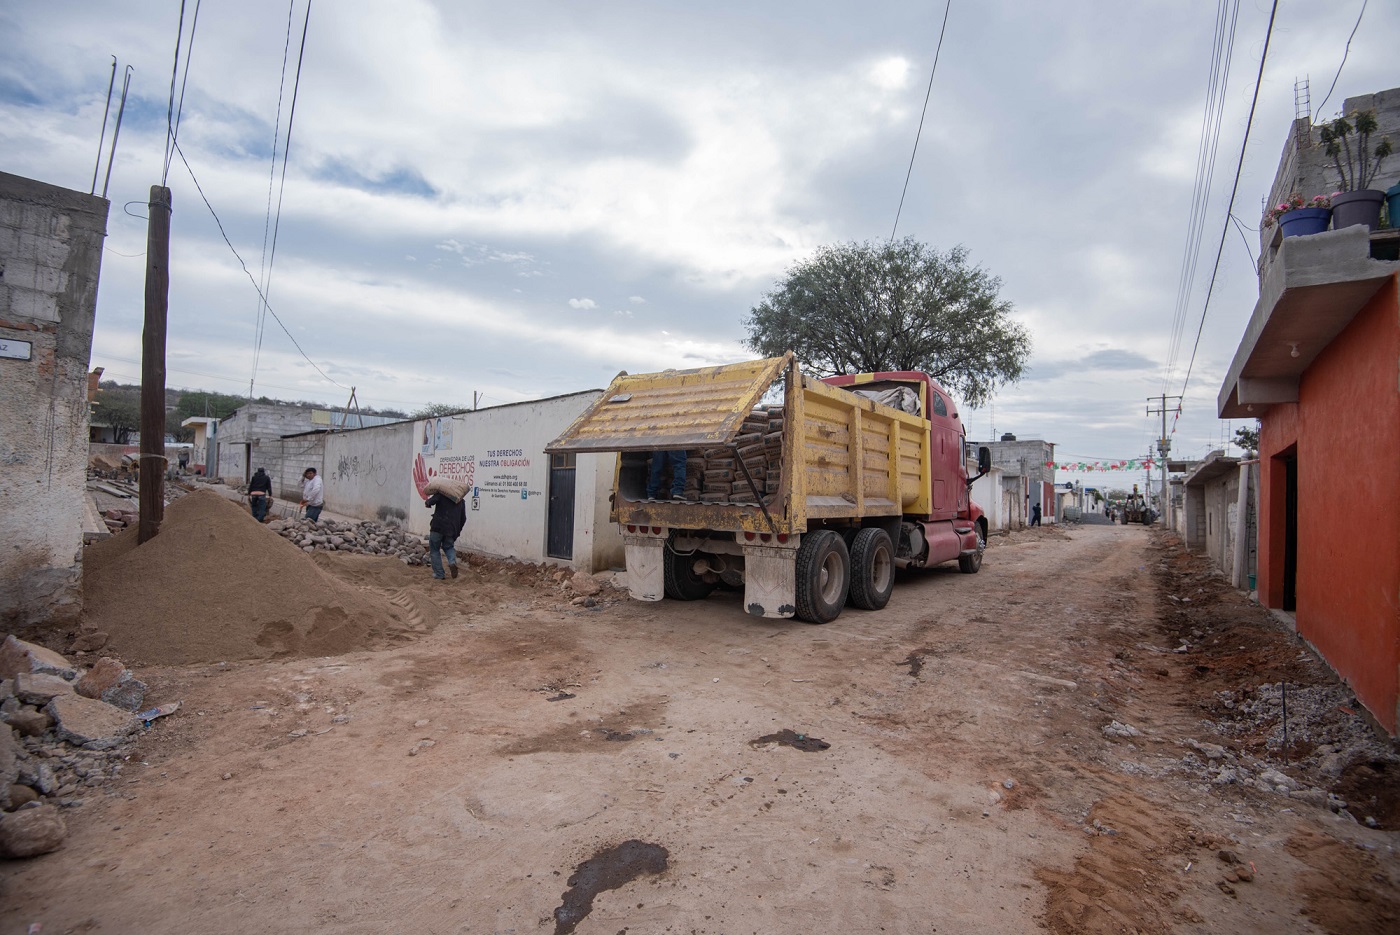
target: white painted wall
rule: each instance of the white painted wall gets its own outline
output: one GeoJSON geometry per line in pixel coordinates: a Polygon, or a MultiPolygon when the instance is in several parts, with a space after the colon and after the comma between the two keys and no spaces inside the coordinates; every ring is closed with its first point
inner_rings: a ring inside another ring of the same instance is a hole
{"type": "Polygon", "coordinates": [[[1001,468],[993,466],[989,472],[974,483],[972,489],[972,498],[983,510],[986,515],[989,531],[1008,529],[1006,506],[1002,492],[1004,472],[1001,468]]]}
{"type": "Polygon", "coordinates": [[[412,505],[421,503],[414,489],[412,477],[415,423],[402,422],[396,424],[324,435],[325,455],[322,473],[327,508],[333,512],[381,522],[391,521],[405,524],[412,505]]]}
{"type": "MultiPolygon", "coordinates": [[[[464,548],[531,561],[558,561],[545,556],[548,515],[549,459],[543,449],[601,394],[597,390],[493,408],[413,423],[413,487],[436,475],[458,480],[471,486],[466,527],[459,542],[464,548]]],[[[576,473],[573,566],[592,571],[612,565],[623,547],[616,527],[607,521],[606,498],[611,491],[614,455],[578,457],[576,473]]],[[[408,529],[426,535],[431,515],[419,493],[408,510],[408,529]]]]}

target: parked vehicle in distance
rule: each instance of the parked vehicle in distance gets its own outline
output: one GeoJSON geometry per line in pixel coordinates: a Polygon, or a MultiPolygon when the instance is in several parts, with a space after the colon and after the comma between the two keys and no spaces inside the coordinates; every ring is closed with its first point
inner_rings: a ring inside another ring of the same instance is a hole
{"type": "MultiPolygon", "coordinates": [[[[878,611],[890,600],[897,568],[957,561],[963,573],[978,572],[986,545],[987,521],[971,498],[963,428],[950,396],[923,372],[906,371],[813,378],[804,374],[791,352],[781,357],[701,369],[618,376],[599,399],[547,448],[548,452],[619,452],[611,517],[623,529],[630,594],[639,600],[702,599],[721,583],[744,588],[744,607],[751,615],[825,623],[835,619],[847,604],[878,611]],[[686,452],[685,489],[680,499],[646,495],[653,453],[686,452]]],[[[990,470],[990,451],[977,451],[978,477],[990,470]]]]}
{"type": "Polygon", "coordinates": [[[1134,483],[1132,493],[1123,504],[1122,511],[1122,524],[1138,523],[1146,525],[1150,525],[1153,520],[1153,515],[1147,505],[1145,497],[1140,493],[1138,485],[1134,483]]]}

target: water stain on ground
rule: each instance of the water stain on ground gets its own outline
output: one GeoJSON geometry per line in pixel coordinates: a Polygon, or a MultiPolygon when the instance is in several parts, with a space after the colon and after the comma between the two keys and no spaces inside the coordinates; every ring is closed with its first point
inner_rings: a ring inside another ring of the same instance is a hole
{"type": "Polygon", "coordinates": [[[565,692],[561,692],[557,694],[546,698],[545,700],[549,702],[557,702],[565,700],[574,699],[577,695],[565,692]]]}
{"type": "Polygon", "coordinates": [[[803,734],[797,733],[789,729],[784,729],[776,733],[763,736],[750,741],[750,745],[755,746],[771,743],[790,746],[803,752],[820,752],[829,748],[830,744],[822,740],[803,734]]]}
{"type": "Polygon", "coordinates": [[[669,853],[665,847],[633,839],[600,851],[578,865],[567,881],[569,888],[563,895],[561,905],[553,912],[556,923],[554,935],[570,935],[581,921],[592,911],[594,898],[603,891],[619,888],[645,874],[658,874],[667,870],[669,853]]]}
{"type": "Polygon", "coordinates": [[[927,649],[921,649],[910,652],[904,660],[896,664],[896,666],[908,666],[910,676],[917,679],[921,672],[924,665],[925,657],[934,651],[927,649]]]}
{"type": "Polygon", "coordinates": [[[660,698],[650,698],[629,703],[626,708],[597,718],[590,727],[575,720],[568,720],[541,734],[520,738],[503,746],[496,751],[499,755],[512,756],[546,753],[573,753],[611,751],[620,749],[618,742],[629,741],[652,732],[663,725],[665,717],[665,704],[660,698]]]}

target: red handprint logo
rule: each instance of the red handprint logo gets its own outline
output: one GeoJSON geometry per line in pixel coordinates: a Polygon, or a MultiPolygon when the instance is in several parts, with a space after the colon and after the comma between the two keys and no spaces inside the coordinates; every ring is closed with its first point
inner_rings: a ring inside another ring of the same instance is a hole
{"type": "Polygon", "coordinates": [[[427,467],[421,454],[418,454],[415,459],[413,470],[413,479],[419,496],[426,501],[429,497],[426,488],[435,471],[427,467]]]}

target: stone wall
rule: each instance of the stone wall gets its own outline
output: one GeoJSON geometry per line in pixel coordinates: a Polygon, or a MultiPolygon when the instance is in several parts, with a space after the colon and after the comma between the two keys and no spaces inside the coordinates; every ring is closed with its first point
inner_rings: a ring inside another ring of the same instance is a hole
{"type": "Polygon", "coordinates": [[[13,630],[38,622],[71,620],[80,610],[81,551],[89,425],[87,380],[101,259],[109,205],[104,199],[0,172],[0,343],[0,515],[0,629],[13,630]]]}

